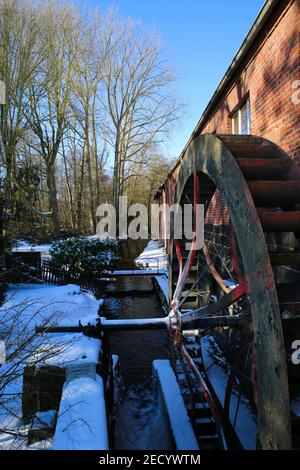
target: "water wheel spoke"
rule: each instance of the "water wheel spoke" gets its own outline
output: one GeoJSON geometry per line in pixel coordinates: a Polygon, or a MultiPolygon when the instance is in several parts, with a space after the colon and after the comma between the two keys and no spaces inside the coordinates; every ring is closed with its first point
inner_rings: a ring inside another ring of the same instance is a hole
{"type": "MultiPolygon", "coordinates": [[[[220,406],[230,407],[235,402],[228,419],[235,429],[242,409],[244,414],[246,400],[256,427],[256,442],[264,449],[289,449],[291,444],[289,397],[286,356],[282,328],[287,341],[295,337],[290,318],[296,323],[294,309],[299,313],[300,305],[297,294],[300,285],[299,272],[300,263],[299,252],[300,212],[298,207],[292,205],[299,202],[300,189],[296,181],[290,182],[287,177],[291,162],[283,151],[274,144],[264,139],[251,136],[223,136],[201,135],[194,138],[186,152],[183,165],[179,169],[176,189],[173,202],[181,204],[198,200],[205,206],[204,248],[193,255],[183,248],[182,258],[189,261],[181,271],[174,264],[173,248],[177,244],[170,244],[170,278],[171,296],[176,291],[181,313],[181,328],[200,329],[199,347],[208,366],[203,372],[209,381],[212,369],[219,367],[229,370],[227,399],[220,406]],[[236,352],[239,345],[244,359],[236,365],[236,352]],[[280,313],[285,309],[293,312],[284,315],[282,326],[280,313]],[[178,280],[185,269],[184,287],[178,280]],[[283,280],[285,271],[291,280],[283,280]],[[234,385],[235,391],[234,400],[231,389],[234,385]]],[[[300,333],[300,319],[296,330],[300,333]]],[[[292,394],[297,389],[291,384],[292,394]]]]}

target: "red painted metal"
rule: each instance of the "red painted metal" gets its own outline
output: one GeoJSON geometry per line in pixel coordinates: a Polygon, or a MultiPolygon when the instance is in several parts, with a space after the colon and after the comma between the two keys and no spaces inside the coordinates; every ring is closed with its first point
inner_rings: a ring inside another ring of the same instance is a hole
{"type": "Polygon", "coordinates": [[[220,298],[220,300],[212,304],[193,310],[186,312],[182,315],[182,322],[186,323],[200,319],[209,315],[212,315],[221,311],[227,308],[237,301],[247,293],[247,283],[244,279],[238,286],[231,290],[231,292],[227,294],[220,298]]]}
{"type": "MultiPolygon", "coordinates": [[[[239,285],[219,299],[216,303],[177,315],[181,322],[180,328],[191,327],[202,328],[200,319],[216,319],[218,314],[226,317],[226,309],[249,291],[249,295],[261,285],[261,293],[251,304],[251,316],[255,320],[257,328],[253,330],[253,341],[254,349],[250,374],[254,384],[253,397],[257,407],[257,443],[263,448],[290,448],[290,440],[288,395],[284,349],[282,345],[280,318],[274,280],[274,273],[267,259],[268,254],[258,218],[265,232],[277,232],[284,236],[283,232],[291,232],[300,233],[300,211],[291,211],[300,200],[300,188],[299,181],[285,180],[290,172],[291,163],[286,154],[274,144],[259,137],[229,135],[219,136],[198,136],[191,145],[191,151],[185,154],[185,166],[181,171],[179,163],[172,175],[180,190],[174,193],[179,195],[187,183],[190,194],[192,187],[191,174],[185,169],[198,168],[201,179],[201,197],[208,207],[206,218],[206,225],[217,226],[216,233],[228,233],[229,212],[223,209],[221,197],[226,200],[230,213],[234,214],[234,227],[239,246],[233,237],[231,243],[232,263],[239,285]],[[205,192],[206,174],[216,185],[216,191],[205,192]],[[276,374],[272,368],[273,356],[280,365],[281,374],[276,374]],[[260,312],[265,313],[274,321],[266,323],[265,318],[260,312]],[[244,266],[239,260],[239,248],[241,252],[244,266]],[[227,148],[219,148],[221,139],[227,148]],[[278,396],[274,397],[274,390],[279,391],[278,396]],[[250,286],[243,279],[246,275],[250,286]],[[254,270],[253,265],[258,266],[260,270],[254,270]],[[258,217],[254,214],[256,205],[258,217]],[[267,211],[267,207],[276,209],[267,211]],[[265,375],[265,370],[269,370],[269,374],[265,375]],[[266,262],[260,266],[262,259],[266,262]],[[241,172],[236,167],[237,162],[241,172]],[[251,230],[247,229],[251,223],[251,230]]],[[[271,259],[276,266],[286,265],[294,266],[298,264],[298,256],[288,256],[284,253],[279,256],[274,255],[271,259]]],[[[277,289],[280,307],[300,307],[298,296],[292,295],[281,296],[280,288],[277,289]]],[[[218,274],[213,265],[210,273],[214,278],[218,278],[218,274]]],[[[194,205],[195,203],[197,184],[194,173],[194,205]]],[[[187,360],[196,372],[197,367],[189,356],[187,360]]],[[[187,261],[183,271],[189,272],[187,261]]],[[[182,298],[183,282],[180,290],[182,298]]],[[[190,251],[188,261],[192,258],[190,251]]],[[[278,244],[282,241],[278,236],[278,244]]]]}
{"type": "Polygon", "coordinates": [[[180,245],[178,240],[174,240],[176,252],[179,264],[179,267],[183,268],[182,267],[182,263],[183,259],[181,250],[180,245]]]}
{"type": "MultiPolygon", "coordinates": [[[[185,284],[189,276],[192,265],[196,256],[196,247],[197,239],[195,234],[191,244],[191,247],[186,261],[184,267],[182,267],[182,255],[178,240],[175,240],[175,245],[176,253],[178,258],[179,266],[179,274],[178,279],[177,286],[174,293],[173,300],[179,302],[185,284]]],[[[199,180],[197,172],[193,172],[193,185],[194,189],[193,196],[193,206],[194,228],[194,232],[195,230],[197,221],[196,218],[196,206],[199,202],[199,180]]]]}
{"type": "Polygon", "coordinates": [[[222,419],[217,406],[207,386],[205,381],[198,368],[188,353],[183,343],[181,343],[180,349],[182,356],[188,367],[192,373],[200,389],[203,396],[208,404],[211,411],[218,434],[221,447],[223,450],[227,450],[227,445],[225,437],[224,429],[222,423],[222,419]]]}

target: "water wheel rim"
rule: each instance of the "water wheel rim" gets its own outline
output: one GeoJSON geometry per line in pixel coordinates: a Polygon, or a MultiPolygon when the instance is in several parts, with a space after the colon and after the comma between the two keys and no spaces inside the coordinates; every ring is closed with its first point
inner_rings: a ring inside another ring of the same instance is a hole
{"type": "MultiPolygon", "coordinates": [[[[288,449],[291,445],[290,418],[288,384],[285,354],[279,307],[274,280],[263,231],[252,198],[245,180],[233,156],[221,139],[211,135],[201,135],[193,140],[188,147],[180,168],[173,203],[179,203],[187,180],[195,172],[202,173],[211,179],[222,195],[226,203],[235,232],[243,263],[248,290],[248,296],[251,307],[257,369],[257,377],[259,392],[259,400],[257,414],[257,446],[266,449],[288,449]]],[[[173,245],[171,241],[169,249],[170,263],[170,286],[172,284],[173,245]]]]}

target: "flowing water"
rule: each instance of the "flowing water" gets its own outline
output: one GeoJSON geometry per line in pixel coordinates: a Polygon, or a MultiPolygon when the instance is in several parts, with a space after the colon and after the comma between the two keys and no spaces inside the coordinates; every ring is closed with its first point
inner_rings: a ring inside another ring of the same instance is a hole
{"type": "MultiPolygon", "coordinates": [[[[159,330],[151,330],[149,331],[126,331],[109,333],[109,340],[112,354],[119,355],[121,375],[123,387],[121,391],[117,415],[115,435],[115,449],[140,449],[144,450],[153,448],[154,444],[155,434],[158,425],[152,386],[152,361],[156,359],[169,358],[167,331],[159,330]]],[[[119,279],[115,282],[108,285],[106,289],[106,312],[107,318],[115,319],[136,318],[156,318],[164,315],[159,299],[153,288],[151,278],[132,278],[128,277],[119,279]]]]}

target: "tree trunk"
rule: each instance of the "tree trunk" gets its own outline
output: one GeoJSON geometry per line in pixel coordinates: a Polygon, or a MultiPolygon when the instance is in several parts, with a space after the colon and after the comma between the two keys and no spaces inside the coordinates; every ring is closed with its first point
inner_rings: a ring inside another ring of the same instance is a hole
{"type": "Polygon", "coordinates": [[[119,165],[119,154],[118,143],[117,141],[115,148],[114,168],[113,181],[113,201],[116,213],[116,225],[117,231],[118,233],[119,223],[119,203],[120,187],[119,174],[120,170],[119,165]]]}
{"type": "MultiPolygon", "coordinates": [[[[99,165],[98,156],[97,135],[95,117],[95,104],[97,95],[95,91],[93,101],[91,117],[92,135],[92,142],[93,154],[94,162],[96,185],[96,190],[95,209],[99,206],[101,201],[100,192],[100,170],[102,173],[102,164],[100,169],[99,165]]],[[[96,222],[96,217],[95,220],[96,222]]]]}
{"type": "Polygon", "coordinates": [[[49,193],[49,198],[50,208],[52,213],[51,215],[53,230],[54,239],[56,240],[59,239],[60,233],[59,211],[58,207],[57,192],[55,176],[55,165],[53,161],[47,165],[47,185],[49,193]]]}
{"type": "Polygon", "coordinates": [[[78,186],[77,197],[77,220],[78,234],[81,235],[82,233],[82,206],[83,188],[84,178],[85,158],[85,152],[83,151],[82,155],[82,159],[81,161],[79,179],[78,184],[76,187],[78,186]]]}
{"type": "Polygon", "coordinates": [[[97,224],[96,219],[94,199],[95,195],[94,196],[93,186],[92,169],[91,158],[89,128],[89,114],[87,109],[85,119],[86,119],[85,132],[85,143],[87,162],[88,175],[89,197],[90,201],[89,202],[89,211],[90,213],[91,227],[94,235],[96,232],[96,226],[97,224]]]}
{"type": "Polygon", "coordinates": [[[70,182],[69,180],[67,160],[65,152],[64,144],[62,141],[63,160],[64,164],[64,168],[66,183],[68,195],[69,208],[72,231],[73,233],[75,230],[75,223],[73,211],[73,197],[70,182]]]}

